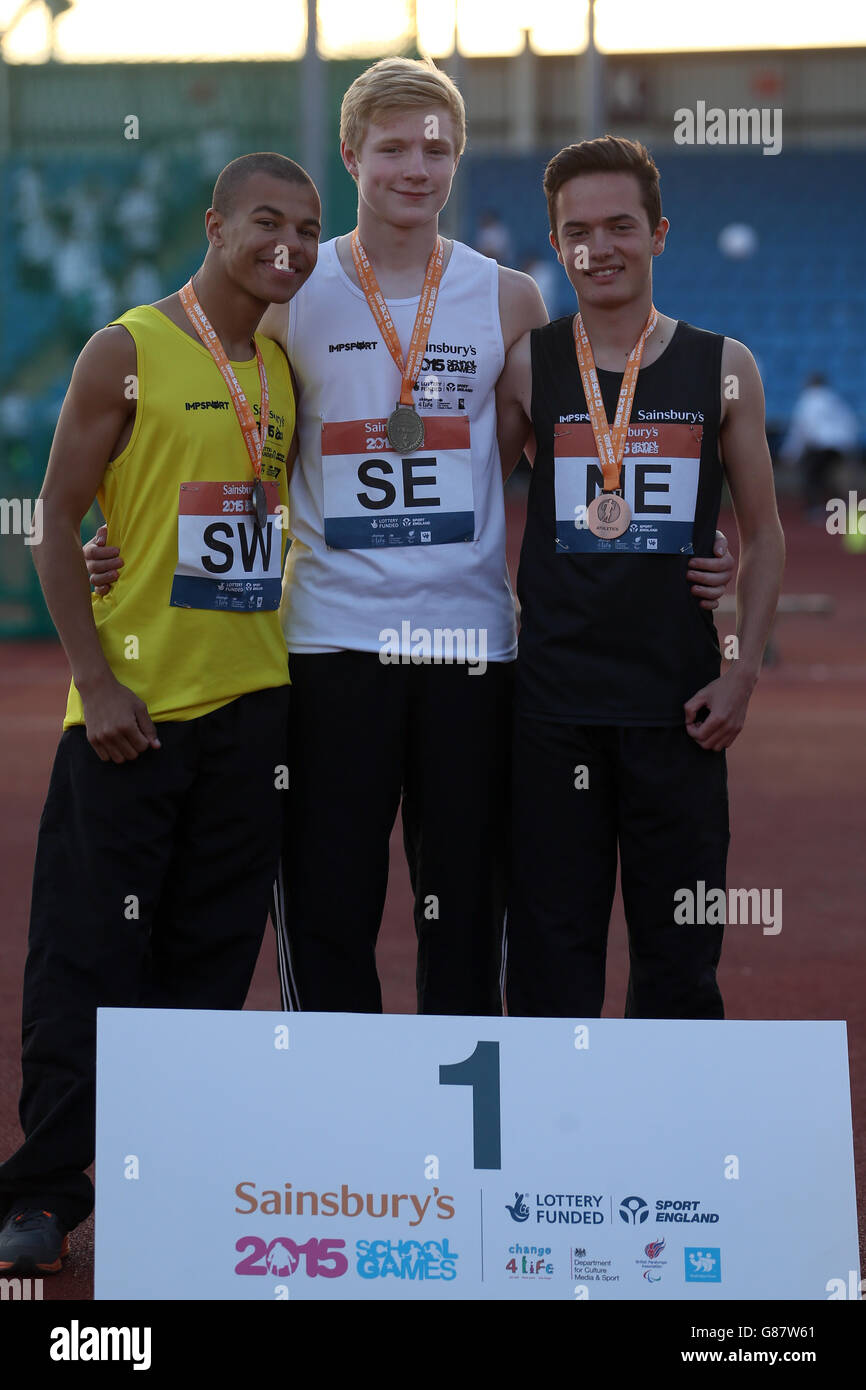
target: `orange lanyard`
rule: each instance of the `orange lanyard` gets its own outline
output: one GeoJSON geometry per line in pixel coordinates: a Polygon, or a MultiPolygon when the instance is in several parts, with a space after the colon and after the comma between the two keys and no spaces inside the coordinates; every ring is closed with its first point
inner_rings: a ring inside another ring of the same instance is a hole
{"type": "Polygon", "coordinates": [[[445,260],[443,241],[439,236],[427,263],[422,290],[405,365],[399,339],[387,304],[378,284],[373,268],[362,245],[356,227],[351,236],[351,247],[354,264],[365,297],[387,347],[401,375],[400,404],[411,407],[413,403],[412,389],[424,357],[445,260]]]}
{"type": "Polygon", "coordinates": [[[604,491],[614,491],[618,489],[628,429],[645,342],[658,323],[658,311],[651,305],[650,312],[642,332],[628,357],[612,427],[608,423],[592,350],[580,313],[576,317],[574,325],[575,348],[584,391],[604,480],[604,491]]]}
{"type": "Polygon", "coordinates": [[[227,386],[254,470],[257,481],[261,483],[263,442],[267,435],[269,420],[269,402],[267,378],[263,359],[258,344],[254,344],[261,386],[260,429],[256,424],[252,408],[238,381],[219,338],[203,311],[191,279],[179,292],[180,301],[199,338],[211,355],[227,386]]]}

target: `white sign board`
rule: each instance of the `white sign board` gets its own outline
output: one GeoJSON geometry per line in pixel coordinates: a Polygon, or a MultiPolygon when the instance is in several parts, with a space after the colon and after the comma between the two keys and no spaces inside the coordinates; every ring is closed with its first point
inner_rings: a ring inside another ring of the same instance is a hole
{"type": "Polygon", "coordinates": [[[557,1020],[105,1009],[99,1011],[95,1294],[100,1299],[308,1299],[827,1300],[833,1279],[846,1282],[859,1265],[845,1024],[837,1022],[557,1020]]]}

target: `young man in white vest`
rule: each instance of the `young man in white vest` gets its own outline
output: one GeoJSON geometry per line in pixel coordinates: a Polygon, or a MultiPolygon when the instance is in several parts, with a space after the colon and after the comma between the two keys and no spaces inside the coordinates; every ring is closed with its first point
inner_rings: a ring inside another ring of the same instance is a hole
{"type": "MultiPolygon", "coordinates": [[[[510,346],[548,318],[535,281],[438,234],[438,220],[465,144],[465,111],[455,85],[431,63],[394,57],[371,66],[346,92],[340,113],[343,163],[358,186],[358,236],[344,235],[322,246],[316,272],[288,313],[273,305],[260,326],[288,352],[298,384],[299,456],[290,485],[290,549],[282,605],[292,685],[289,812],[275,906],[284,1005],[312,1010],[379,1011],[382,1000],[374,953],[387,889],[390,834],[402,799],[404,842],[414,891],[419,1012],[492,1015],[500,1012],[512,683],[517,628],[505,557],[505,517],[493,391],[510,346]]],[[[733,572],[730,557],[705,561],[699,598],[713,604],[733,572]]]]}

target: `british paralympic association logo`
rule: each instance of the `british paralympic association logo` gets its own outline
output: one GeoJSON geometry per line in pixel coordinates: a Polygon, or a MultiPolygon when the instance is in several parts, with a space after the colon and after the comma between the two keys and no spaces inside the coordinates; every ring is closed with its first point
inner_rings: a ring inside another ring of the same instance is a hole
{"type": "Polygon", "coordinates": [[[662,1278],[661,1270],[668,1262],[660,1257],[666,1246],[666,1239],[662,1237],[647,1243],[644,1247],[644,1258],[639,1257],[635,1262],[641,1272],[643,1279],[651,1285],[660,1282],[662,1278]]]}

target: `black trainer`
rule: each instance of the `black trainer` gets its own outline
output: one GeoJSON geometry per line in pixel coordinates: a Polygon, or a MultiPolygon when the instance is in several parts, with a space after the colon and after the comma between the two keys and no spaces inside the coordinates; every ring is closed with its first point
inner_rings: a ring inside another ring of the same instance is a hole
{"type": "Polygon", "coordinates": [[[4,1275],[14,1271],[25,1274],[55,1273],[61,1270],[63,1258],[69,1254],[68,1234],[56,1215],[48,1211],[36,1209],[23,1209],[19,1207],[8,1213],[0,1229],[0,1270],[4,1275]]]}

